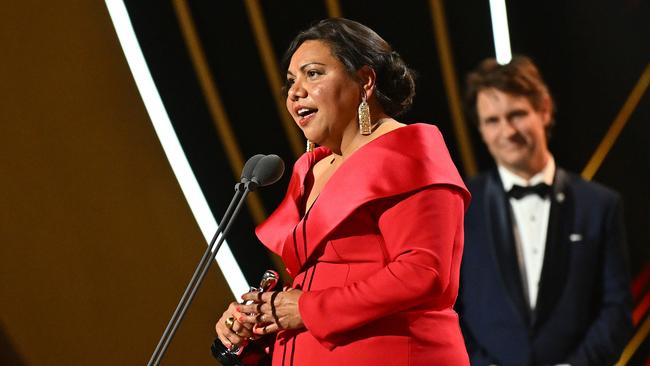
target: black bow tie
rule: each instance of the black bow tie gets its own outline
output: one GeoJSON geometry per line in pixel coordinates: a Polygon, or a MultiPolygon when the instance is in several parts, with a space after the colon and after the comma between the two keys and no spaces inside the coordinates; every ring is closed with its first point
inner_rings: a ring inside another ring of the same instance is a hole
{"type": "Polygon", "coordinates": [[[508,197],[514,198],[518,200],[527,195],[532,194],[536,194],[543,198],[544,198],[551,193],[551,186],[545,183],[540,183],[533,186],[527,186],[523,187],[518,185],[513,185],[511,189],[507,193],[508,197]]]}

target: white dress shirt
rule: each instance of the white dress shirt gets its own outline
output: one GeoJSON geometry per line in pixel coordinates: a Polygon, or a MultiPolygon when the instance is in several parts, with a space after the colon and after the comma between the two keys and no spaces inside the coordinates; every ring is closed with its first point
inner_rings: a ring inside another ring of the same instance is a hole
{"type": "MultiPolygon", "coordinates": [[[[551,194],[543,198],[536,194],[529,194],[519,199],[509,198],[512,209],[513,217],[513,230],[519,265],[525,290],[531,309],[535,309],[544,257],[551,202],[551,194]]],[[[542,183],[552,185],[556,167],[553,157],[550,157],[545,167],[528,181],[516,175],[502,166],[498,166],[498,171],[506,193],[516,184],[522,186],[530,186],[542,183]]]]}

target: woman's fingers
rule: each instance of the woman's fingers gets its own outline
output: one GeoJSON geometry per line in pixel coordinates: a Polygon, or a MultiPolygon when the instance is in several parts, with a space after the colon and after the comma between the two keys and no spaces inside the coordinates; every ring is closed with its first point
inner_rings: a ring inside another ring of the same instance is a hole
{"type": "Polygon", "coordinates": [[[234,345],[241,345],[245,340],[253,335],[252,328],[254,323],[248,324],[242,322],[244,314],[240,313],[237,309],[239,304],[235,302],[232,302],[215,325],[215,329],[218,337],[226,347],[230,348],[234,345]]]}
{"type": "Polygon", "coordinates": [[[260,336],[263,335],[278,332],[280,329],[276,323],[265,323],[267,324],[262,324],[256,325],[253,329],[253,333],[260,336]]]}
{"type": "Polygon", "coordinates": [[[241,323],[237,320],[236,319],[235,323],[232,328],[231,328],[234,333],[241,338],[245,339],[253,335],[252,330],[252,325],[245,326],[247,325],[241,323]]]}
{"type": "Polygon", "coordinates": [[[248,339],[279,331],[281,329],[303,327],[296,302],[302,291],[288,289],[280,292],[250,292],[242,295],[242,299],[249,304],[231,303],[215,326],[218,337],[225,346],[229,348],[244,343],[248,339]]]}
{"type": "MultiPolygon", "coordinates": [[[[244,337],[237,334],[234,330],[227,328],[224,332],[224,336],[231,345],[238,345],[242,344],[245,339],[244,337]]],[[[225,344],[223,345],[225,345],[230,348],[231,347],[225,344]]]]}
{"type": "Polygon", "coordinates": [[[267,319],[267,318],[264,313],[251,313],[247,314],[242,314],[238,320],[241,323],[245,325],[250,329],[252,329],[252,327],[258,323],[261,323],[270,320],[264,320],[267,319]]]}
{"type": "Polygon", "coordinates": [[[237,310],[241,315],[240,322],[244,324],[257,324],[252,330],[252,334],[264,334],[272,332],[276,332],[280,329],[290,329],[304,327],[298,308],[298,300],[303,291],[293,289],[291,290],[276,292],[250,292],[242,295],[242,299],[253,303],[245,305],[238,305],[237,310]]]}
{"type": "Polygon", "coordinates": [[[222,342],[226,347],[230,348],[234,345],[240,345],[246,341],[246,340],[254,335],[252,331],[252,327],[249,328],[239,322],[240,321],[235,320],[232,327],[227,327],[225,323],[223,326],[217,326],[217,334],[222,342]]]}
{"type": "Polygon", "coordinates": [[[216,329],[217,335],[220,340],[225,347],[231,348],[233,344],[230,338],[232,332],[223,322],[228,318],[227,313],[223,313],[225,314],[220,318],[215,327],[216,329]]]}
{"type": "Polygon", "coordinates": [[[229,328],[226,326],[226,322],[232,315],[232,313],[234,308],[232,302],[216,323],[215,326],[215,330],[217,334],[222,341],[222,342],[225,341],[225,337],[223,337],[224,329],[229,328]]]}
{"type": "Polygon", "coordinates": [[[257,303],[253,303],[244,305],[243,304],[238,306],[238,312],[245,314],[254,314],[270,312],[271,306],[268,302],[255,302],[257,303]]]}
{"type": "Polygon", "coordinates": [[[268,302],[270,298],[274,292],[260,292],[255,291],[251,292],[248,292],[241,296],[241,298],[245,301],[251,301],[255,303],[261,303],[268,302]]]}

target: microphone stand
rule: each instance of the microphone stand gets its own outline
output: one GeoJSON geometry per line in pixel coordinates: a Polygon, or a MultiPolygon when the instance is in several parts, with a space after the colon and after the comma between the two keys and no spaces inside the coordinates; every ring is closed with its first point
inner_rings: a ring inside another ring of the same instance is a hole
{"type": "Polygon", "coordinates": [[[149,361],[148,366],[158,366],[185,314],[204,278],[215,256],[223,242],[231,226],[242,207],[246,197],[250,192],[255,190],[258,186],[257,182],[243,179],[242,182],[235,185],[235,193],[209,245],[199,263],[166,328],[160,340],[149,361]]]}

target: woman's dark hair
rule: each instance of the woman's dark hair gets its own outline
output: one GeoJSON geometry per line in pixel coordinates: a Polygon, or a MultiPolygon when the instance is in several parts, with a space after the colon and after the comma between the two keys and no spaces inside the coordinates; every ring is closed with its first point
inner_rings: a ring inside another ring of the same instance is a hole
{"type": "Polygon", "coordinates": [[[532,106],[536,111],[540,111],[543,105],[544,99],[548,97],[550,102],[551,118],[551,122],[546,130],[549,135],[550,129],[554,123],[554,103],[547,86],[542,78],[541,74],[536,66],[531,59],[525,56],[518,55],[513,57],[509,63],[502,65],[498,63],[494,58],[489,58],[482,61],[477,68],[468,74],[466,80],[466,97],[467,109],[469,110],[473,120],[478,124],[478,118],[476,102],[479,92],[486,89],[494,88],[508,94],[526,97],[532,106]]]}
{"type": "Polygon", "coordinates": [[[398,115],[409,109],[413,101],[415,94],[414,72],[406,65],[398,53],[392,50],[391,46],[371,29],[357,22],[342,18],[329,18],[319,22],[298,34],[291,43],[284,55],[282,62],[282,69],[286,71],[293,55],[303,42],[310,40],[319,40],[329,45],[332,53],[345,67],[348,72],[356,78],[356,72],[364,66],[370,66],[376,74],[376,87],[375,91],[379,102],[383,108],[385,113],[393,117],[398,115]]]}

